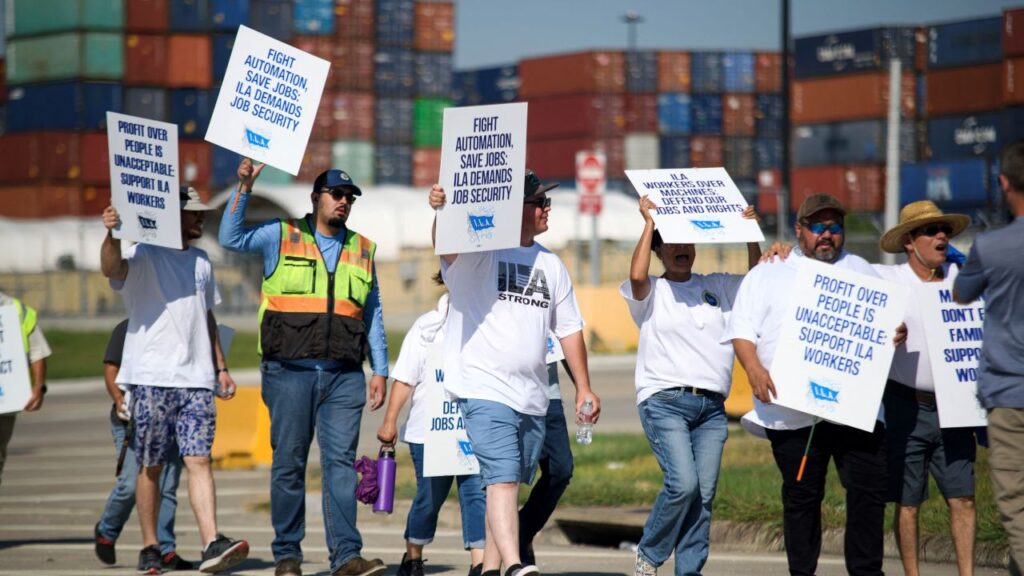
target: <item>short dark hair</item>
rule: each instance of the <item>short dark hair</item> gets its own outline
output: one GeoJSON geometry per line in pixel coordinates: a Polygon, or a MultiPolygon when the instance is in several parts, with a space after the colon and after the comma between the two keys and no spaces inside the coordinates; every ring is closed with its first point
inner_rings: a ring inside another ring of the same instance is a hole
{"type": "Polygon", "coordinates": [[[1000,159],[1000,174],[1006,177],[1011,188],[1018,192],[1024,193],[1024,140],[1019,140],[1003,149],[1000,159]]]}
{"type": "Polygon", "coordinates": [[[438,286],[444,286],[445,284],[442,274],[439,269],[435,274],[431,276],[431,280],[438,286]]]}
{"type": "Polygon", "coordinates": [[[664,243],[664,242],[659,230],[656,229],[653,234],[651,244],[651,249],[655,250],[661,247],[664,243]]]}

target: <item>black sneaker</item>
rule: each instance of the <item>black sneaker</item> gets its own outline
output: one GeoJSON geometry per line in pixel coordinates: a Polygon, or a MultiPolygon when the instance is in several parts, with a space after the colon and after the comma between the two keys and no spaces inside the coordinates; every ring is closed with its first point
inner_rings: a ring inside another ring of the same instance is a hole
{"type": "Polygon", "coordinates": [[[194,563],[183,559],[174,550],[163,555],[161,559],[161,563],[164,571],[189,571],[194,570],[194,563]]]}
{"type": "Polygon", "coordinates": [[[407,559],[407,554],[403,554],[401,562],[397,572],[396,576],[424,576],[423,567],[423,559],[407,559]]]}
{"type": "Polygon", "coordinates": [[[202,561],[198,570],[205,573],[214,573],[230,569],[244,561],[247,557],[249,550],[249,543],[244,540],[232,540],[222,534],[218,534],[215,540],[209,543],[202,553],[202,561]]]}
{"type": "Polygon", "coordinates": [[[153,575],[161,574],[163,570],[161,562],[161,557],[158,545],[152,545],[144,548],[140,551],[137,568],[137,572],[142,574],[153,575]]]}
{"type": "Polygon", "coordinates": [[[376,576],[382,574],[386,571],[386,566],[380,559],[366,560],[358,555],[347,562],[332,573],[332,576],[376,576]]]}
{"type": "Polygon", "coordinates": [[[479,565],[481,570],[481,576],[501,576],[500,569],[489,570],[487,571],[482,571],[482,565],[483,564],[479,565]]]}
{"type": "Polygon", "coordinates": [[[468,576],[483,576],[483,563],[472,566],[471,567],[468,573],[468,576]]]}
{"type": "Polygon", "coordinates": [[[536,560],[534,550],[532,544],[531,544],[522,549],[521,547],[520,552],[521,564],[526,565],[536,565],[536,560]]]}
{"type": "Polygon", "coordinates": [[[116,562],[115,545],[115,541],[107,538],[101,535],[99,529],[98,521],[94,528],[95,554],[102,563],[108,565],[114,565],[116,562]]]}
{"type": "Polygon", "coordinates": [[[540,571],[535,565],[527,565],[517,564],[510,567],[506,570],[505,576],[540,576],[540,571]]]}

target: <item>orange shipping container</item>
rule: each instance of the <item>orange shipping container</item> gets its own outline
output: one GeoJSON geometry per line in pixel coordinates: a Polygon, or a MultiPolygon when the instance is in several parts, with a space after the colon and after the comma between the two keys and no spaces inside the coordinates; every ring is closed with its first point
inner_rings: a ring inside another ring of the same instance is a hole
{"type": "Polygon", "coordinates": [[[527,134],[530,139],[547,139],[571,137],[604,137],[621,135],[625,124],[625,98],[620,95],[585,95],[558,96],[547,98],[539,98],[530,102],[528,119],[527,134]]]}
{"type": "Polygon", "coordinates": [[[141,85],[162,86],[165,82],[168,70],[167,37],[162,35],[128,34],[125,38],[125,44],[124,57],[125,61],[124,72],[124,83],[137,86],[141,85]]]}
{"type": "Polygon", "coordinates": [[[336,0],[335,9],[335,36],[339,41],[364,40],[372,41],[374,37],[374,0],[336,0]]]}
{"type": "Polygon", "coordinates": [[[429,188],[435,183],[439,181],[439,171],[441,156],[441,149],[416,148],[413,152],[413,173],[412,186],[420,188],[429,188]]]}
{"type": "Polygon", "coordinates": [[[321,95],[315,119],[314,120],[314,126],[310,136],[311,140],[321,140],[328,141],[334,139],[333,120],[334,119],[333,108],[334,103],[333,92],[329,90],[325,90],[321,95]]]}
{"type": "Polygon", "coordinates": [[[777,53],[757,53],[755,57],[755,88],[757,93],[781,93],[782,89],[782,65],[781,54],[777,53]]]}
{"type": "Polygon", "coordinates": [[[330,59],[331,63],[331,73],[329,79],[336,88],[343,90],[364,90],[369,91],[374,89],[374,43],[357,41],[357,42],[338,41],[334,43],[330,59]]]}
{"type": "MultiPolygon", "coordinates": [[[[878,72],[816,78],[794,81],[792,85],[791,120],[795,123],[812,123],[833,122],[860,119],[883,118],[887,116],[889,88],[888,72],[878,72]]],[[[904,117],[915,117],[915,82],[913,74],[903,74],[901,85],[901,106],[904,117]]],[[[931,84],[929,79],[929,94],[931,91],[931,84]]]]}
{"type": "Polygon", "coordinates": [[[1018,9],[1005,10],[1003,14],[1003,42],[1002,42],[1004,57],[1024,56],[1024,8],[1016,8],[1018,9]]]}
{"type": "Polygon", "coordinates": [[[762,217],[776,214],[778,209],[778,194],[781,189],[781,170],[763,170],[758,174],[757,185],[757,210],[762,217]]]}
{"type": "Polygon", "coordinates": [[[723,142],[721,136],[693,136],[691,139],[691,167],[722,167],[724,162],[723,147],[723,142]]]}
{"type": "Polygon", "coordinates": [[[793,169],[791,177],[790,212],[794,212],[807,197],[816,193],[826,193],[836,197],[845,208],[852,212],[879,212],[884,208],[885,171],[883,166],[819,166],[817,167],[793,169]]]}
{"type": "Polygon", "coordinates": [[[723,119],[722,117],[723,134],[728,135],[753,136],[755,132],[754,103],[754,96],[750,94],[723,94],[722,99],[723,119]]]}
{"type": "Polygon", "coordinates": [[[211,173],[211,145],[203,141],[179,141],[179,176],[181,184],[194,186],[202,197],[204,201],[209,199],[210,195],[209,185],[211,173]]]}
{"type": "Polygon", "coordinates": [[[622,138],[606,138],[602,139],[582,138],[568,138],[549,140],[529,140],[527,148],[527,165],[544,181],[574,179],[576,174],[575,159],[577,152],[583,150],[593,150],[605,152],[606,160],[606,175],[621,175],[624,169],[624,148],[622,138]]]}
{"type": "Polygon", "coordinates": [[[520,80],[519,97],[523,100],[539,97],[570,94],[619,94],[625,91],[624,58],[622,52],[585,52],[572,54],[526,59],[521,61],[519,66],[520,80]]]}
{"type": "Polygon", "coordinates": [[[959,114],[987,111],[1001,108],[1003,104],[1003,67],[1001,63],[934,70],[929,71],[926,78],[927,84],[927,112],[929,116],[959,114]]]}
{"type": "Polygon", "coordinates": [[[165,85],[169,87],[183,87],[210,88],[212,83],[212,71],[211,40],[208,35],[185,35],[171,35],[167,37],[167,76],[165,85]]]}
{"type": "Polygon", "coordinates": [[[1024,57],[1004,59],[1003,92],[1003,99],[1004,103],[1009,105],[1024,104],[1024,71],[1024,57]]]}
{"type": "Polygon", "coordinates": [[[0,216],[19,219],[37,219],[70,216],[98,216],[106,206],[110,204],[110,189],[103,187],[72,185],[33,184],[29,186],[0,186],[0,216]]]}
{"type": "Polygon", "coordinates": [[[419,51],[436,52],[451,52],[453,48],[454,35],[454,8],[451,2],[416,2],[415,7],[415,25],[414,48],[419,51]]]}
{"type": "Polygon", "coordinates": [[[374,136],[374,95],[370,93],[344,92],[333,93],[332,109],[334,140],[372,140],[374,136]]]}
{"type": "Polygon", "coordinates": [[[658,52],[658,92],[689,92],[691,87],[691,55],[687,52],[658,52]]]}

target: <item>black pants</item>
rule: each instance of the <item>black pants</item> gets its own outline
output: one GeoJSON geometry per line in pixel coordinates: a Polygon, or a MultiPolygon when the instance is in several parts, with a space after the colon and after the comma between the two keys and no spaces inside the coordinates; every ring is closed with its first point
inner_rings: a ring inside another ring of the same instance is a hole
{"type": "Polygon", "coordinates": [[[887,467],[884,425],[877,423],[874,431],[869,433],[850,427],[820,421],[816,428],[802,479],[797,483],[796,477],[811,428],[767,431],[777,465],[783,477],[782,496],[784,511],[784,536],[790,574],[796,576],[811,576],[815,574],[821,547],[821,504],[824,496],[829,459],[834,459],[842,484],[846,491],[846,507],[847,513],[844,547],[846,566],[849,574],[856,576],[883,575],[884,517],[886,503],[887,467]]]}

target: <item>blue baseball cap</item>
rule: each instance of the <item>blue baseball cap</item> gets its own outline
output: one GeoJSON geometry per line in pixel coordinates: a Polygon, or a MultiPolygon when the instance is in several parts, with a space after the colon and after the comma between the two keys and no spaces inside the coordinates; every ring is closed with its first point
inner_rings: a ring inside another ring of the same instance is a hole
{"type": "Polygon", "coordinates": [[[351,189],[353,194],[360,197],[362,193],[360,189],[346,172],[342,170],[331,169],[321,173],[314,182],[313,191],[318,192],[324,188],[330,189],[347,187],[351,189]]]}

